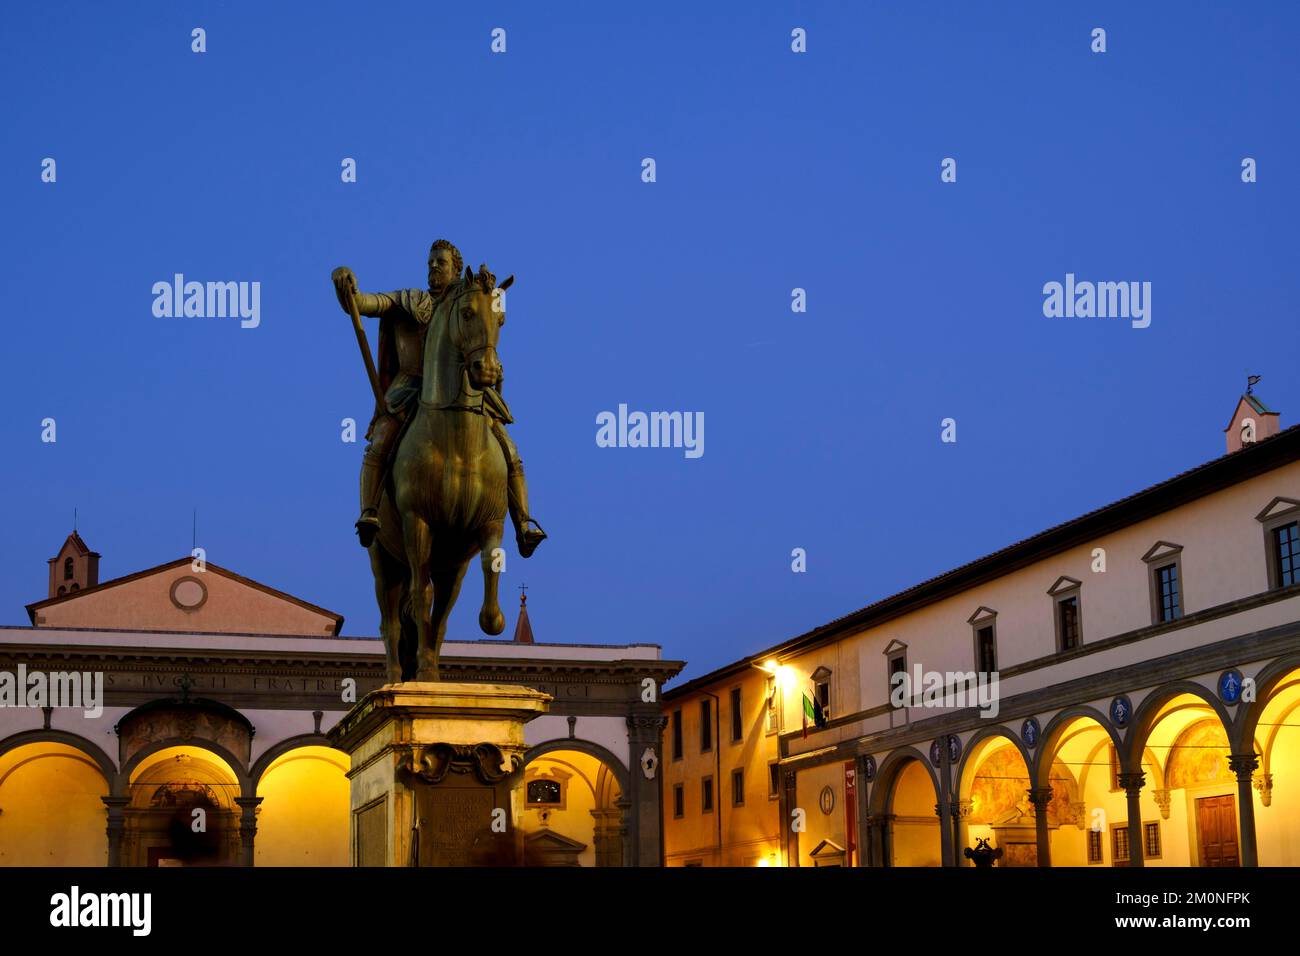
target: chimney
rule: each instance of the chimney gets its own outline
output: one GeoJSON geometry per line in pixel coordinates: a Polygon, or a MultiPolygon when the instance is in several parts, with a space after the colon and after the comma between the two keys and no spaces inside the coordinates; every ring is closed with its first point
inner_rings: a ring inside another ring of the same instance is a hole
{"type": "Polygon", "coordinates": [[[101,554],[91,551],[75,530],[67,538],[56,556],[49,560],[49,598],[60,597],[98,585],[98,565],[101,554]]]}
{"type": "Polygon", "coordinates": [[[524,593],[524,586],[521,585],[521,605],[514,636],[513,641],[517,643],[534,643],[534,638],[526,607],[526,593],[524,593]]]}

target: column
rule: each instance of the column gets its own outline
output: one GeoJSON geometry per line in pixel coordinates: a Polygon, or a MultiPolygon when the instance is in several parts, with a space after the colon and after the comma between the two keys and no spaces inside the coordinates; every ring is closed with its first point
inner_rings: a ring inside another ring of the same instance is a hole
{"type": "MultiPolygon", "coordinates": [[[[661,745],[662,731],[668,719],[655,712],[629,714],[627,720],[630,758],[629,777],[630,781],[628,798],[631,802],[629,828],[633,866],[652,867],[663,865],[663,843],[661,801],[662,779],[660,771],[662,762],[661,745]],[[654,763],[653,776],[646,775],[647,761],[654,763]]],[[[719,802],[720,784],[715,780],[715,813],[719,802]]]]}
{"type": "Polygon", "coordinates": [[[1048,821],[1048,809],[1054,795],[1053,789],[1049,786],[1032,788],[1027,791],[1030,801],[1034,808],[1036,832],[1036,844],[1037,866],[1042,867],[1051,867],[1050,832],[1048,821]]]}
{"type": "Polygon", "coordinates": [[[1122,773],[1118,775],[1120,785],[1125,790],[1127,801],[1130,867],[1144,867],[1144,840],[1142,826],[1140,799],[1145,780],[1144,771],[1134,773],[1122,773]]]}
{"type": "Polygon", "coordinates": [[[868,817],[869,802],[868,797],[868,783],[864,771],[864,758],[858,758],[856,762],[856,810],[857,832],[854,836],[857,844],[857,867],[868,867],[873,865],[870,844],[871,839],[870,824],[868,817]]]}
{"type": "Polygon", "coordinates": [[[954,830],[954,840],[955,866],[968,866],[964,853],[970,842],[968,818],[973,808],[972,801],[954,799],[951,803],[951,811],[954,830]]]}
{"type": "Polygon", "coordinates": [[[953,841],[954,835],[949,804],[941,800],[934,808],[939,823],[941,842],[941,866],[947,867],[956,866],[953,841]]]}
{"type": "Polygon", "coordinates": [[[1241,861],[1242,866],[1251,867],[1258,867],[1258,857],[1253,800],[1253,775],[1258,766],[1258,755],[1252,752],[1247,754],[1234,754],[1229,757],[1229,767],[1236,774],[1238,787],[1238,797],[1241,861]]]}
{"type": "Polygon", "coordinates": [[[894,813],[885,813],[875,818],[875,844],[876,866],[893,866],[893,823],[894,813]]]}
{"type": "Polygon", "coordinates": [[[241,844],[241,865],[248,867],[254,866],[255,837],[257,828],[256,823],[256,810],[264,798],[258,797],[238,797],[233,800],[241,809],[239,832],[241,844]]]}
{"type": "Polygon", "coordinates": [[[951,809],[950,805],[951,791],[950,779],[951,775],[951,768],[949,756],[949,736],[945,735],[940,740],[939,792],[937,796],[936,814],[939,818],[941,842],[941,865],[947,867],[957,866],[957,851],[954,843],[954,828],[951,822],[951,809]]]}
{"type": "Polygon", "coordinates": [[[595,865],[599,867],[621,867],[623,863],[624,829],[622,821],[623,815],[623,807],[616,804],[611,807],[589,810],[594,819],[593,840],[595,856],[595,865]]]}
{"type": "Polygon", "coordinates": [[[107,809],[108,867],[119,867],[123,865],[122,860],[123,839],[125,831],[125,809],[129,803],[130,797],[106,796],[101,798],[107,809]]]}

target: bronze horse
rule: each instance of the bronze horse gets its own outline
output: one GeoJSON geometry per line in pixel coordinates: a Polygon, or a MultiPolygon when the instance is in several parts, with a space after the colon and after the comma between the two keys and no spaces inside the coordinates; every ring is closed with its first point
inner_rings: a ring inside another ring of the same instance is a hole
{"type": "Polygon", "coordinates": [[[484,389],[499,385],[503,372],[495,349],[505,314],[499,294],[513,282],[513,275],[497,287],[494,275],[483,265],[476,275],[470,268],[435,312],[424,341],[422,389],[418,408],[402,436],[380,507],[381,531],[369,549],[381,617],[381,633],[386,648],[388,682],[439,680],[439,655],[449,617],[471,557],[480,552],[485,587],[478,623],[485,634],[499,635],[505,627],[499,601],[495,551],[500,548],[507,505],[507,462],[483,409],[484,389]]]}

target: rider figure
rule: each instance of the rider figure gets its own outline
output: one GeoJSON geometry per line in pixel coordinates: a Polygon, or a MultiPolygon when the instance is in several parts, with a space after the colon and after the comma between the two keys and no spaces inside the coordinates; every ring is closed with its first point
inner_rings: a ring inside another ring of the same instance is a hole
{"type": "MultiPolygon", "coordinates": [[[[425,335],[441,301],[457,285],[463,266],[461,254],[451,242],[441,239],[433,243],[428,258],[428,290],[408,289],[389,293],[359,294],[353,273],[345,267],[335,270],[333,276],[339,301],[345,311],[350,311],[348,300],[352,296],[361,315],[380,318],[377,370],[385,403],[377,407],[365,436],[370,441],[364,453],[361,474],[361,515],[355,525],[362,546],[369,548],[380,529],[379,505],[402,428],[420,397],[425,335]]],[[[505,455],[508,474],[508,504],[520,555],[528,558],[546,536],[538,523],[529,516],[527,486],[516,446],[505,431],[504,424],[512,421],[501,397],[490,388],[485,388],[484,412],[505,455]]]]}

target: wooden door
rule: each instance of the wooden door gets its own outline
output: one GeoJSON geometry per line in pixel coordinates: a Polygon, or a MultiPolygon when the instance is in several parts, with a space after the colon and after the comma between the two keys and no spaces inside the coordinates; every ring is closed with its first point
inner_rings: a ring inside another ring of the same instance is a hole
{"type": "Polygon", "coordinates": [[[1235,802],[1233,795],[1216,796],[1196,799],[1197,821],[1201,854],[1201,865],[1206,867],[1239,866],[1235,802]]]}

